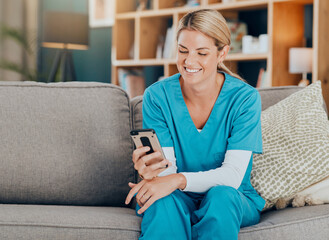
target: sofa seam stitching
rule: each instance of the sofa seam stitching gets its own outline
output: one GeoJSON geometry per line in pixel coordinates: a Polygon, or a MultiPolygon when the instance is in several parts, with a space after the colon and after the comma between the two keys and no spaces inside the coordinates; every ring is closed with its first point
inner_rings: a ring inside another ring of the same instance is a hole
{"type": "Polygon", "coordinates": [[[33,223],[27,224],[29,223],[22,224],[18,223],[2,222],[4,223],[0,223],[0,227],[3,226],[10,226],[35,227],[42,227],[61,228],[75,228],[80,229],[84,228],[91,229],[97,229],[116,230],[123,230],[132,231],[136,231],[140,232],[140,230],[134,229],[121,228],[117,228],[102,226],[91,226],[85,225],[87,226],[80,225],[82,226],[68,225],[64,225],[46,224],[31,224],[33,223]]]}
{"type": "Polygon", "coordinates": [[[245,230],[242,232],[240,233],[247,233],[257,231],[268,230],[266,229],[276,228],[284,226],[295,225],[293,224],[298,224],[310,221],[319,220],[324,219],[329,217],[329,214],[324,216],[319,217],[315,217],[302,220],[299,220],[291,222],[278,224],[273,225],[269,226],[260,227],[259,229],[256,228],[245,230]]]}

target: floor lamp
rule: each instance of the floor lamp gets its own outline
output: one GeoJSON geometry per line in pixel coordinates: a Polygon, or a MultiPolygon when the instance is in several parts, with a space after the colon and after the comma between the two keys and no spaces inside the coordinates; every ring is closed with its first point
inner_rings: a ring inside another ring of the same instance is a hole
{"type": "Polygon", "coordinates": [[[66,12],[45,12],[43,20],[43,39],[42,46],[49,48],[58,48],[48,79],[48,82],[54,82],[59,68],[61,69],[61,81],[72,81],[76,80],[74,65],[71,50],[87,50],[89,41],[89,33],[88,16],[85,14],[66,12]]]}

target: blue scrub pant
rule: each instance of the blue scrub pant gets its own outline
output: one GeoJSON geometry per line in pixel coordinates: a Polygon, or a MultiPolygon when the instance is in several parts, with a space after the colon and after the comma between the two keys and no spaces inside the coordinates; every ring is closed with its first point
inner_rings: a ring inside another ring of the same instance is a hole
{"type": "Polygon", "coordinates": [[[140,240],[155,240],[162,239],[171,240],[200,239],[213,240],[217,239],[226,240],[233,240],[238,239],[238,234],[241,227],[249,226],[259,222],[260,213],[255,207],[253,202],[234,188],[226,186],[217,186],[212,188],[204,194],[186,193],[176,190],[171,194],[163,198],[158,200],[154,203],[142,214],[141,233],[140,240]]]}

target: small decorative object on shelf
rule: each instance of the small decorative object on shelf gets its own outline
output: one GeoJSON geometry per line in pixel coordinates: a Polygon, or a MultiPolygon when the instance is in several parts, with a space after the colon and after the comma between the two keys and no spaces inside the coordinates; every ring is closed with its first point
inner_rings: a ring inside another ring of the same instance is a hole
{"type": "Polygon", "coordinates": [[[138,0],[137,10],[136,8],[137,11],[142,11],[147,9],[148,0],[138,0]]]}
{"type": "Polygon", "coordinates": [[[227,21],[228,27],[230,28],[231,34],[231,42],[230,51],[231,53],[242,52],[242,37],[248,34],[247,30],[247,26],[246,23],[242,22],[234,21],[227,21]]]}
{"type": "Polygon", "coordinates": [[[185,1],[183,0],[176,0],[174,3],[174,7],[181,7],[185,5],[185,1]]]}
{"type": "Polygon", "coordinates": [[[200,6],[200,0],[188,0],[186,6],[200,6]]]}
{"type": "Polygon", "coordinates": [[[247,35],[243,36],[242,41],[242,52],[246,54],[264,53],[268,52],[268,35],[266,34],[260,34],[258,38],[250,35],[247,35]]]}

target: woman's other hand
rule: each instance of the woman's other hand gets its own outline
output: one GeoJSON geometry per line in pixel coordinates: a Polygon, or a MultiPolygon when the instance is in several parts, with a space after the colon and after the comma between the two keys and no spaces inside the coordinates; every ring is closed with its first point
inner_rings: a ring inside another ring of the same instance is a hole
{"type": "Polygon", "coordinates": [[[129,183],[129,186],[132,188],[128,194],[125,203],[129,204],[133,196],[137,193],[136,200],[138,204],[141,208],[138,210],[138,214],[141,214],[148,208],[157,200],[166,196],[170,194],[174,191],[179,188],[184,189],[186,185],[186,180],[184,175],[177,173],[179,174],[173,174],[161,177],[157,177],[150,180],[143,180],[137,184],[129,183]]]}
{"type": "Polygon", "coordinates": [[[133,154],[132,159],[134,163],[134,167],[138,172],[142,179],[148,180],[152,179],[157,176],[169,166],[172,164],[168,161],[170,160],[164,159],[161,155],[161,153],[157,151],[149,154],[145,154],[151,149],[148,147],[141,147],[134,150],[133,154]]]}

